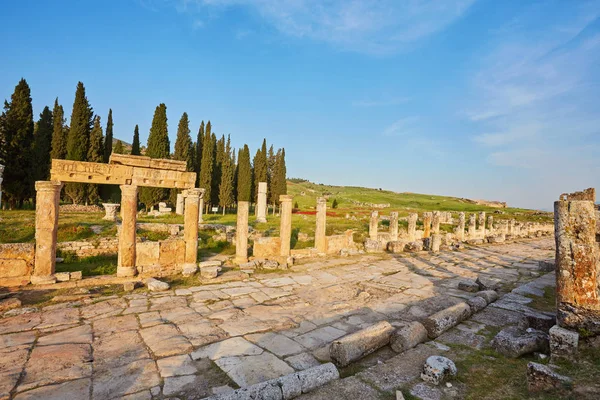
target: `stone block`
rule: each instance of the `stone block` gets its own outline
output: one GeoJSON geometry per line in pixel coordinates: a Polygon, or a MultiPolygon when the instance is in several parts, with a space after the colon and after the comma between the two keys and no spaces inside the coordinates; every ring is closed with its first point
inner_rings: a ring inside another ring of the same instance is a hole
{"type": "Polygon", "coordinates": [[[200,274],[202,278],[207,279],[213,279],[217,277],[219,272],[222,268],[218,266],[209,266],[207,267],[202,267],[200,270],[200,274]]]}
{"type": "Polygon", "coordinates": [[[271,258],[279,256],[281,244],[281,241],[279,237],[264,237],[262,238],[257,238],[254,242],[253,251],[253,255],[258,258],[271,258]]]}
{"type": "Polygon", "coordinates": [[[182,270],[182,275],[185,277],[189,277],[195,274],[198,270],[198,268],[195,263],[187,263],[183,265],[182,270]]]}
{"type": "Polygon", "coordinates": [[[492,290],[485,290],[476,293],[476,296],[483,298],[487,303],[488,305],[498,299],[498,294],[496,291],[492,290]]]}
{"type": "Polygon", "coordinates": [[[524,328],[530,328],[542,331],[548,333],[551,328],[556,324],[556,316],[551,314],[538,312],[532,310],[525,312],[522,323],[524,328]]]}
{"type": "Polygon", "coordinates": [[[419,322],[415,321],[398,328],[392,335],[390,341],[391,348],[396,352],[401,353],[416,346],[420,343],[427,341],[427,329],[419,322]]]}
{"type": "Polygon", "coordinates": [[[392,253],[403,253],[406,246],[407,242],[402,240],[397,240],[395,241],[391,241],[387,243],[387,251],[391,252],[392,253]]]}
{"type": "Polygon", "coordinates": [[[262,268],[264,269],[271,270],[275,270],[279,268],[279,264],[277,261],[273,260],[265,260],[261,265],[262,268]]]}
{"type": "Polygon", "coordinates": [[[343,367],[367,355],[388,344],[392,333],[394,329],[390,323],[386,321],[382,321],[371,326],[336,340],[332,342],[330,349],[330,355],[332,360],[339,366],[343,367]]]}
{"type": "Polygon", "coordinates": [[[123,290],[127,292],[133,291],[136,287],[136,282],[125,282],[123,285],[123,290]]]}
{"type": "Polygon", "coordinates": [[[475,282],[479,285],[481,291],[482,290],[496,290],[500,289],[502,282],[498,279],[492,278],[488,278],[481,276],[479,276],[476,280],[475,282]]]}
{"type": "Polygon", "coordinates": [[[505,356],[511,358],[515,358],[535,352],[548,353],[548,336],[546,333],[532,329],[524,330],[515,326],[511,326],[500,331],[491,342],[492,346],[496,351],[505,356]]]}
{"type": "Polygon", "coordinates": [[[568,389],[572,386],[572,382],[571,378],[558,374],[549,367],[545,365],[533,362],[529,362],[527,366],[527,376],[528,390],[531,392],[537,392],[560,389],[568,389]]]}
{"type": "Polygon", "coordinates": [[[70,272],[70,280],[81,280],[82,278],[82,271],[72,271],[74,272],[70,272]]]}
{"type": "Polygon", "coordinates": [[[471,315],[471,309],[467,303],[459,303],[438,312],[424,319],[422,322],[427,330],[429,338],[433,339],[440,335],[444,332],[457,325],[471,315]]]}
{"type": "Polygon", "coordinates": [[[570,359],[574,359],[576,356],[578,348],[579,335],[578,333],[561,327],[556,325],[549,329],[550,343],[550,350],[552,359],[558,359],[563,358],[570,359]]]}
{"type": "Polygon", "coordinates": [[[168,283],[160,281],[154,278],[149,278],[145,281],[147,286],[150,291],[164,291],[169,289],[170,287],[168,283]]]}
{"type": "Polygon", "coordinates": [[[417,241],[410,242],[406,244],[405,249],[406,252],[416,252],[423,251],[424,247],[423,242],[422,240],[415,240],[417,241]]]}
{"type": "Polygon", "coordinates": [[[221,267],[223,263],[221,262],[223,261],[215,260],[211,260],[209,261],[204,261],[199,263],[198,266],[201,270],[204,267],[221,267]]]}
{"type": "Polygon", "coordinates": [[[439,356],[431,356],[427,358],[422,370],[421,379],[432,384],[437,385],[452,377],[456,376],[457,372],[457,369],[453,361],[445,357],[439,356]]]}
{"type": "Polygon", "coordinates": [[[463,280],[458,283],[458,289],[461,290],[469,292],[477,292],[480,290],[479,283],[478,285],[475,281],[468,279],[464,280],[463,280]]]}
{"type": "Polygon", "coordinates": [[[538,268],[540,271],[547,272],[551,272],[555,270],[556,265],[554,260],[542,260],[538,262],[538,268]]]}
{"type": "Polygon", "coordinates": [[[483,298],[478,296],[475,296],[467,300],[467,304],[470,306],[472,314],[476,313],[482,310],[488,305],[487,301],[483,298]]]}
{"type": "Polygon", "coordinates": [[[364,248],[367,253],[373,253],[382,252],[383,250],[383,244],[379,240],[367,239],[364,243],[364,248]]]}
{"type": "Polygon", "coordinates": [[[145,266],[156,265],[159,263],[160,247],[160,242],[155,242],[148,241],[146,242],[140,242],[136,243],[136,266],[145,266]]]}
{"type": "Polygon", "coordinates": [[[0,300],[0,313],[2,313],[9,310],[21,307],[21,303],[22,304],[20,300],[16,298],[8,298],[0,300]]]}
{"type": "Polygon", "coordinates": [[[70,280],[70,273],[68,272],[59,272],[54,274],[55,278],[56,278],[57,282],[65,282],[70,280]]]}
{"type": "Polygon", "coordinates": [[[296,373],[300,380],[302,393],[307,393],[334,380],[339,379],[339,372],[333,363],[327,363],[296,373]]]}

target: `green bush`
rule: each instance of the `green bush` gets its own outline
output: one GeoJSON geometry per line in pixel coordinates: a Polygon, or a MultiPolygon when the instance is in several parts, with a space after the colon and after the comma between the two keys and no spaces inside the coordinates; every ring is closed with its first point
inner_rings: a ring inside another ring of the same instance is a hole
{"type": "Polygon", "coordinates": [[[334,199],[332,204],[332,208],[335,209],[339,206],[338,205],[337,199],[334,199]]]}

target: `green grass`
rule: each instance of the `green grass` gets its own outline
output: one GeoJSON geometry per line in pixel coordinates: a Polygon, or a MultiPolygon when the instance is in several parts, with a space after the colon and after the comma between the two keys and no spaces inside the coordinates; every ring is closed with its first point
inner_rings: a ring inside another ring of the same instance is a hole
{"type": "Polygon", "coordinates": [[[82,271],[83,276],[112,275],[116,274],[117,268],[117,255],[101,255],[97,256],[92,256],[79,259],[71,257],[70,262],[65,262],[56,264],[56,272],[67,272],[82,271]]]}

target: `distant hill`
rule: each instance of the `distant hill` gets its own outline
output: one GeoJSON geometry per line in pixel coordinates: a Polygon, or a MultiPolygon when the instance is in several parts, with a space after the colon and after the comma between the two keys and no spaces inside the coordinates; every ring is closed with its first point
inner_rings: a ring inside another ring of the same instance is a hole
{"type": "MultiPolygon", "coordinates": [[[[115,144],[120,140],[123,145],[126,154],[131,154],[132,144],[131,144],[120,139],[116,138],[113,137],[112,145],[114,150],[115,144]]],[[[144,155],[146,151],[146,147],[142,145],[141,150],[141,154],[144,155]]]]}

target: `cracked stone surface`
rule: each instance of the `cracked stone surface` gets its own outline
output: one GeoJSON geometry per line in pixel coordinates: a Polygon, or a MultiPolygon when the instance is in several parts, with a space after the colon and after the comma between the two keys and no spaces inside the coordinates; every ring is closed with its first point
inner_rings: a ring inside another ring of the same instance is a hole
{"type": "MultiPolygon", "coordinates": [[[[531,312],[528,296],[542,294],[545,287],[552,284],[552,276],[538,277],[537,262],[555,257],[553,237],[493,245],[467,246],[465,250],[395,255],[383,254],[309,260],[277,274],[253,274],[247,281],[209,284],[158,292],[138,291],[121,295],[70,300],[22,314],[12,313],[0,318],[0,399],[68,398],[87,399],[126,399],[203,398],[226,388],[249,385],[305,369],[327,360],[330,345],[333,340],[383,320],[395,325],[418,320],[476,295],[457,288],[460,281],[479,278],[502,282],[510,293],[438,338],[438,345],[457,343],[477,348],[482,345],[484,327],[503,327],[509,324],[517,325],[525,312],[531,312]]],[[[379,363],[374,354],[369,369],[305,396],[312,399],[330,399],[341,393],[351,398],[377,398],[383,392],[392,393],[398,386],[417,378],[426,358],[435,354],[446,356],[447,351],[430,344],[421,344],[412,349],[379,363]]]]}

